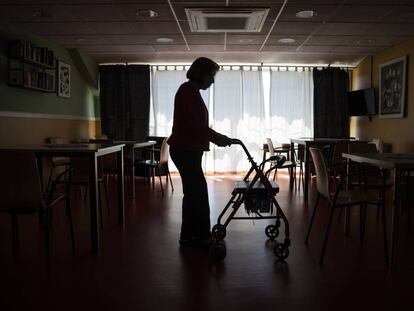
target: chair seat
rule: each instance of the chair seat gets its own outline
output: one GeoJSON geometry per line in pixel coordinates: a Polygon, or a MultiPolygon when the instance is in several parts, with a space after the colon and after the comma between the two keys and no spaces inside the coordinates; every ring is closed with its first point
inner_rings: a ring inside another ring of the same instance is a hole
{"type": "MultiPolygon", "coordinates": [[[[378,195],[376,195],[366,191],[355,190],[351,190],[349,191],[340,191],[337,198],[335,206],[337,207],[347,205],[356,205],[366,203],[378,204],[378,195]]],[[[332,199],[334,197],[334,193],[332,193],[331,195],[332,199]]]]}
{"type": "Polygon", "coordinates": [[[54,165],[57,166],[69,165],[70,163],[70,159],[66,157],[54,157],[52,160],[54,165]]]}
{"type": "Polygon", "coordinates": [[[143,160],[141,161],[137,161],[136,164],[139,164],[153,167],[157,167],[159,166],[159,162],[155,160],[143,160]]]}
{"type": "MultiPolygon", "coordinates": [[[[244,194],[248,188],[250,184],[250,182],[246,181],[237,181],[235,184],[234,191],[233,189],[233,194],[238,193],[244,194]]],[[[264,186],[262,182],[258,181],[259,182],[256,182],[252,189],[252,193],[258,193],[262,194],[267,192],[268,191],[264,186]]],[[[272,185],[272,189],[271,191],[273,195],[276,195],[279,191],[279,187],[277,183],[273,181],[270,181],[271,187],[272,185]]]]}
{"type": "Polygon", "coordinates": [[[291,161],[286,161],[278,168],[285,168],[296,167],[296,164],[291,161]]]}

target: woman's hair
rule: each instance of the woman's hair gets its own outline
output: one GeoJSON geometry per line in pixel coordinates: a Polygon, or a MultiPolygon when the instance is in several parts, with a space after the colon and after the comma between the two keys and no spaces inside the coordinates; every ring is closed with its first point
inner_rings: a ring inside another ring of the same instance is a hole
{"type": "Polygon", "coordinates": [[[209,74],[213,71],[218,71],[220,67],[217,63],[210,59],[205,57],[200,57],[195,60],[190,67],[186,75],[187,79],[198,81],[202,81],[205,76],[209,74]]]}

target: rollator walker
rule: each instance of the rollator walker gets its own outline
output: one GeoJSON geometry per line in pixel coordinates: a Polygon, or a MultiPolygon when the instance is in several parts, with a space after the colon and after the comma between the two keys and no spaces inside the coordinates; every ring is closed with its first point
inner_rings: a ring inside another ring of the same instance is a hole
{"type": "Polygon", "coordinates": [[[211,255],[214,259],[223,260],[226,255],[226,250],[224,242],[226,235],[226,230],[231,220],[273,219],[275,219],[275,223],[268,225],[265,229],[265,234],[269,239],[274,240],[279,236],[279,230],[283,221],[285,236],[283,243],[276,242],[273,249],[275,256],[280,260],[285,260],[289,255],[289,247],[291,242],[289,236],[289,223],[275,197],[279,190],[279,186],[274,182],[268,179],[270,172],[280,167],[287,159],[281,155],[275,155],[267,159],[258,166],[241,140],[237,139],[232,139],[232,144],[239,145],[243,148],[251,165],[251,167],[245,176],[242,181],[237,181],[232,192],[232,196],[218,218],[217,224],[213,226],[212,231],[213,242],[211,248],[211,255]],[[243,203],[248,216],[242,217],[235,216],[243,203]],[[267,162],[271,162],[271,167],[264,174],[263,170],[267,162]],[[226,214],[229,215],[224,219],[226,214]],[[253,172],[255,173],[252,177],[253,172]]]}

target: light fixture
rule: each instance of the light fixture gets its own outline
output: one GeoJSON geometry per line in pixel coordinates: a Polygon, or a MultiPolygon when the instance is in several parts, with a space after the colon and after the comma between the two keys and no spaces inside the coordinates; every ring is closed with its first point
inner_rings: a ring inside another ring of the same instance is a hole
{"type": "Polygon", "coordinates": [[[296,40],[292,38],[281,38],[277,40],[279,43],[288,44],[294,43],[296,40]]]}
{"type": "Polygon", "coordinates": [[[246,38],[244,39],[239,39],[239,42],[242,43],[250,43],[254,41],[251,39],[246,38]]]}
{"type": "Polygon", "coordinates": [[[157,38],[156,41],[160,43],[170,43],[174,41],[172,38],[164,37],[159,37],[161,38],[157,38]]]}
{"type": "Polygon", "coordinates": [[[158,13],[155,11],[147,9],[144,9],[140,10],[136,10],[136,16],[140,17],[149,18],[154,18],[158,16],[158,13]]]}
{"type": "Polygon", "coordinates": [[[311,10],[303,10],[305,11],[300,11],[295,14],[297,18],[307,19],[310,18],[317,16],[317,13],[315,11],[311,10]]]}

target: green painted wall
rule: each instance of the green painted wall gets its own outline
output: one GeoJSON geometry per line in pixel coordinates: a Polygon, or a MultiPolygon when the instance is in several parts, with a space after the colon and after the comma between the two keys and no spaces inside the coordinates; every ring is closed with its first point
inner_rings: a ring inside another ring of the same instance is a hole
{"type": "MultiPolygon", "coordinates": [[[[0,111],[6,111],[36,113],[63,115],[71,115],[83,117],[99,117],[99,93],[96,84],[91,83],[90,79],[84,79],[81,73],[76,66],[69,52],[64,48],[58,45],[34,35],[29,34],[6,23],[0,23],[0,111]],[[53,50],[57,59],[65,62],[71,65],[71,98],[63,98],[51,93],[44,93],[17,87],[9,87],[7,81],[7,68],[8,64],[7,47],[9,40],[27,40],[38,46],[47,47],[53,50]]],[[[85,67],[89,69],[89,73],[94,76],[95,81],[97,81],[98,67],[96,63],[88,56],[82,55],[85,67]]]]}

